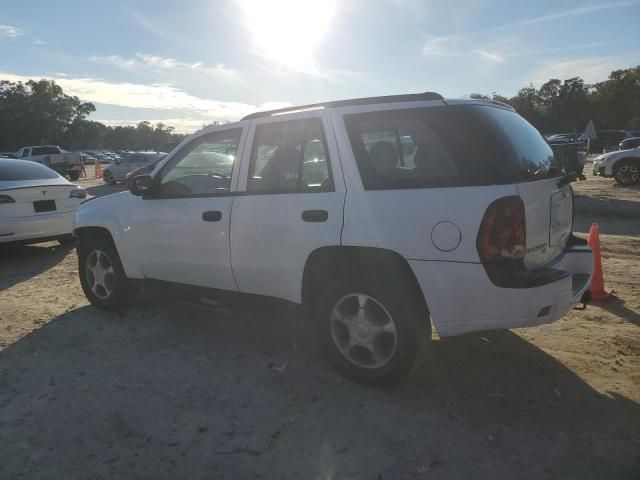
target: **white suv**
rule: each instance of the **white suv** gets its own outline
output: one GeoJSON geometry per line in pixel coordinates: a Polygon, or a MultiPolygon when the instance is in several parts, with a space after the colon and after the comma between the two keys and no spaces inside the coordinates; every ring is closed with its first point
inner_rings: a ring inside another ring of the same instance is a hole
{"type": "Polygon", "coordinates": [[[202,297],[222,291],[273,297],[302,305],[315,322],[320,341],[331,363],[343,374],[359,382],[378,384],[394,381],[410,370],[419,351],[431,339],[431,323],[442,337],[480,330],[532,326],[556,321],[585,298],[592,271],[592,254],[585,241],[572,236],[573,199],[568,177],[552,168],[553,153],[540,134],[508,106],[493,101],[447,100],[433,93],[341,101],[253,114],[236,123],[207,128],[186,139],[147,176],[138,177],[129,191],[97,198],[82,205],[75,218],[81,286],[94,306],[113,309],[125,303],[138,283],[197,287],[202,297]]]}

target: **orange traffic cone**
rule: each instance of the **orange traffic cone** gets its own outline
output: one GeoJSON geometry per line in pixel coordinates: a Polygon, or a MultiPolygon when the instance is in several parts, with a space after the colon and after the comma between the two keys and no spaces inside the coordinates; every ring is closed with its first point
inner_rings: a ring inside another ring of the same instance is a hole
{"type": "Polygon", "coordinates": [[[599,233],[599,226],[597,223],[593,223],[590,230],[588,238],[588,243],[592,250],[594,257],[594,272],[589,289],[591,294],[591,301],[598,302],[608,302],[611,298],[614,290],[605,288],[604,284],[602,264],[600,248],[599,233]]]}
{"type": "Polygon", "coordinates": [[[101,178],[103,177],[103,173],[101,165],[101,163],[97,162],[96,161],[95,174],[95,178],[101,178]]]}

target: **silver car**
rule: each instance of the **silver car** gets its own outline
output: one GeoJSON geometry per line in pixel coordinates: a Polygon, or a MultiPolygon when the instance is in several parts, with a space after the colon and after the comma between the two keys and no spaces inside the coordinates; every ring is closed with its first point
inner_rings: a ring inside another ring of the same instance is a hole
{"type": "Polygon", "coordinates": [[[129,172],[148,165],[158,159],[166,155],[166,153],[160,152],[136,152],[124,156],[120,159],[115,161],[104,168],[103,179],[108,184],[114,184],[120,182],[124,182],[126,176],[129,172]]]}

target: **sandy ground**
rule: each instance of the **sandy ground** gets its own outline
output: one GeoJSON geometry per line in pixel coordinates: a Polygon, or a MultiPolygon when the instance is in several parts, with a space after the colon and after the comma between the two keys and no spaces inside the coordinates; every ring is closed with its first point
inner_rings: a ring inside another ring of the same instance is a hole
{"type": "MultiPolygon", "coordinates": [[[[143,478],[242,479],[246,478],[471,479],[485,478],[640,479],[640,187],[619,188],[612,181],[590,177],[576,185],[576,231],[585,233],[594,220],[600,223],[606,283],[617,291],[618,301],[573,312],[554,325],[511,331],[491,332],[435,341],[425,362],[406,380],[391,391],[374,390],[342,380],[325,362],[307,326],[298,327],[275,305],[255,301],[233,306],[231,312],[206,310],[169,301],[156,292],[145,293],[133,309],[107,314],[88,305],[78,284],[76,252],[55,242],[26,247],[0,249],[0,478],[143,478]]],[[[94,181],[82,181],[95,195],[117,190],[94,181]]]]}

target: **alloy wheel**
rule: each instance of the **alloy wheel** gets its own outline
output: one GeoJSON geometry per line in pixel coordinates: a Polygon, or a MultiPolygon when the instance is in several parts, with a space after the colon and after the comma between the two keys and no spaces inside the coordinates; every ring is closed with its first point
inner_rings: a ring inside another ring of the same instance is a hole
{"type": "Polygon", "coordinates": [[[368,295],[360,293],[353,293],[344,296],[337,301],[331,313],[331,332],[334,343],[343,356],[352,363],[359,367],[370,369],[379,368],[387,364],[395,353],[397,346],[397,331],[395,322],[386,308],[374,298],[368,295]]]}
{"type": "Polygon", "coordinates": [[[85,271],[86,279],[90,289],[95,296],[105,301],[112,294],[115,286],[115,276],[112,262],[107,254],[101,250],[94,250],[89,253],[86,260],[85,271]]]}
{"type": "Polygon", "coordinates": [[[626,164],[622,166],[617,170],[616,175],[617,178],[621,183],[626,185],[636,183],[640,178],[640,171],[638,167],[633,165],[626,164]]]}

